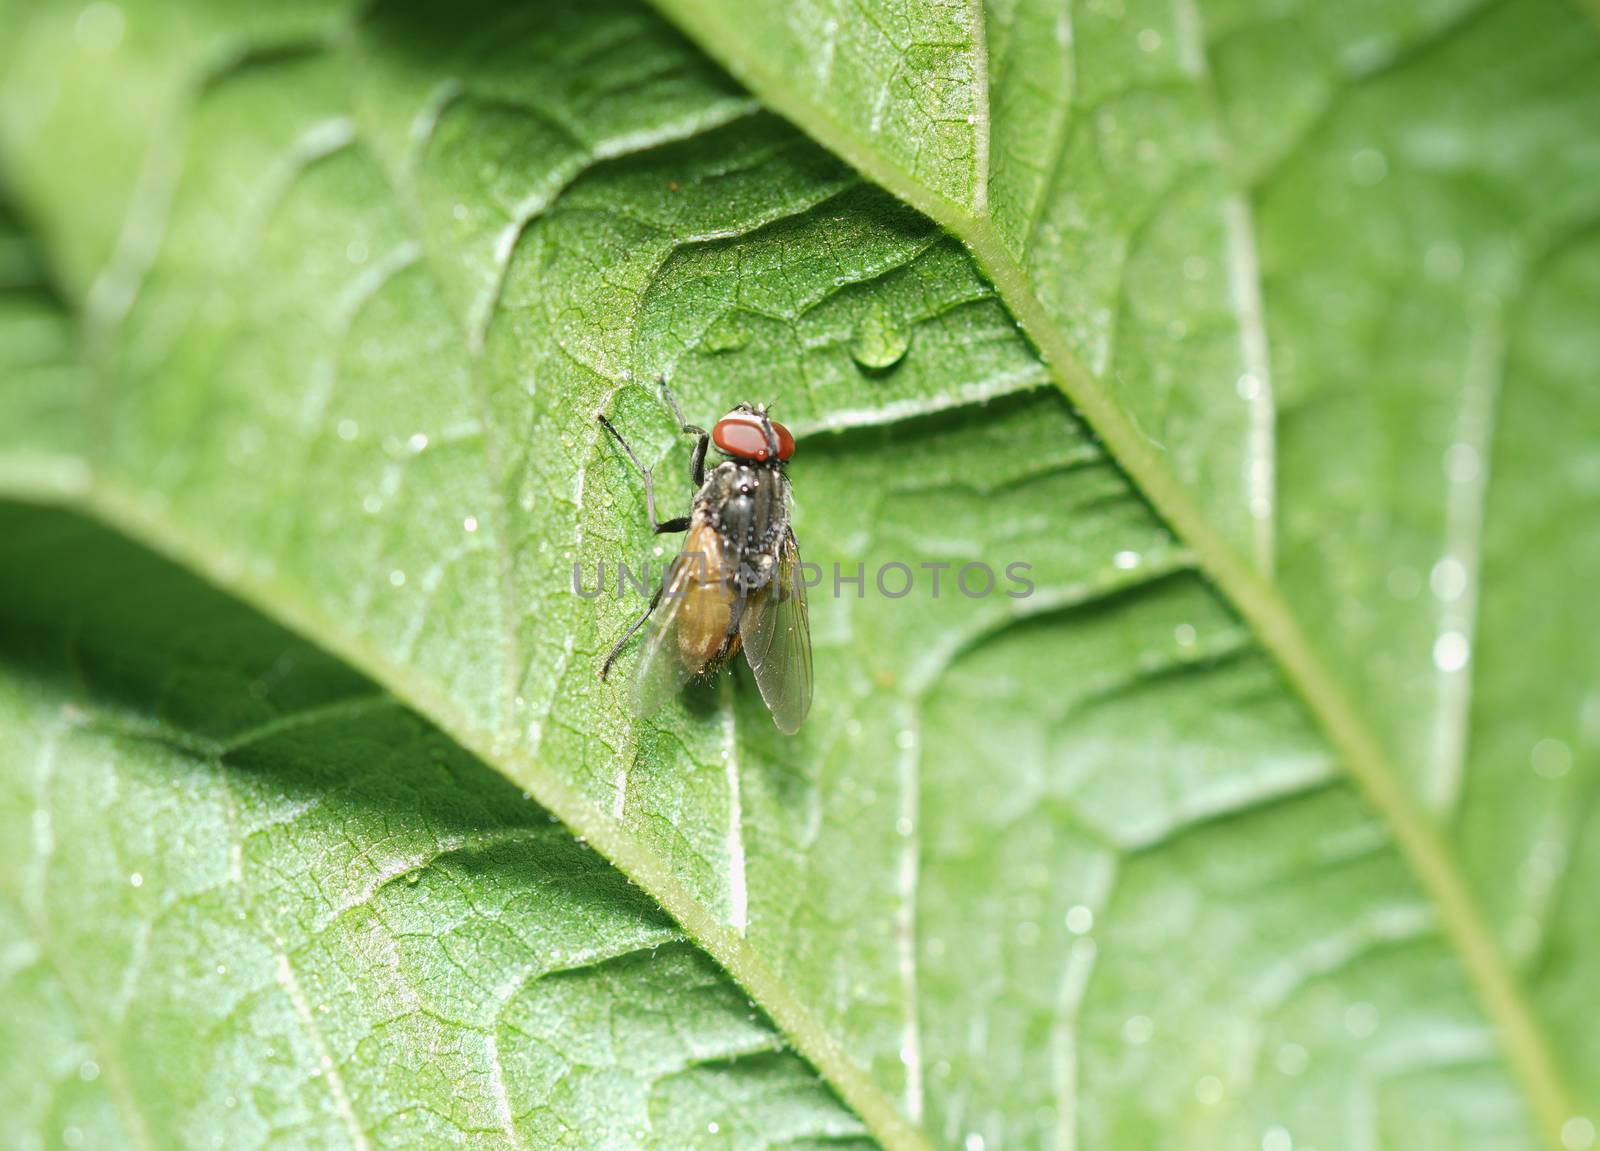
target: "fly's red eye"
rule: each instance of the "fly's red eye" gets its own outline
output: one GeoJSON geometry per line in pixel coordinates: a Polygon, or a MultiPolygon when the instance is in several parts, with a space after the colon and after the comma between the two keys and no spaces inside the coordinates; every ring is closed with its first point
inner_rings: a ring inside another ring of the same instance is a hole
{"type": "MultiPolygon", "coordinates": [[[[718,449],[731,456],[764,462],[769,456],[769,444],[760,418],[749,412],[734,412],[719,420],[712,430],[712,439],[718,449]]],[[[792,457],[795,446],[793,435],[782,425],[772,421],[771,426],[778,442],[778,458],[785,461],[792,457]]]]}
{"type": "Polygon", "coordinates": [[[795,449],[795,441],[789,430],[781,424],[774,421],[772,426],[777,438],[779,446],[779,459],[787,462],[792,456],[795,449]]]}

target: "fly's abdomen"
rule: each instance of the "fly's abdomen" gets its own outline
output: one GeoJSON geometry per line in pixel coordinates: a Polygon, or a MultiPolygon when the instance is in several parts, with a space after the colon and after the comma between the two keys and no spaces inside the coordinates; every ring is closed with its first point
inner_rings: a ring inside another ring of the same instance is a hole
{"type": "Polygon", "coordinates": [[[679,610],[678,638],[680,653],[686,666],[696,673],[704,670],[723,653],[733,621],[733,596],[728,586],[718,579],[706,582],[692,581],[684,592],[684,600],[679,610]]]}

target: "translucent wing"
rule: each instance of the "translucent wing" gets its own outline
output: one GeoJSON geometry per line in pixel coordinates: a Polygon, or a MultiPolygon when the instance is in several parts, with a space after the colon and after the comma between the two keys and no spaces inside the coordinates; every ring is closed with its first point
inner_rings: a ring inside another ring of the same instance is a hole
{"type": "Polygon", "coordinates": [[[800,557],[792,529],[787,531],[777,560],[777,569],[768,585],[752,594],[739,621],[744,651],[760,690],[778,728],[786,734],[797,732],[810,708],[813,691],[813,666],[805,590],[800,580],[800,557]]]}
{"type": "Polygon", "coordinates": [[[651,617],[634,683],[633,710],[641,718],[653,714],[691,679],[717,667],[738,643],[736,594],[723,579],[721,546],[716,532],[698,515],[690,526],[682,549],[667,571],[657,606],[651,617]]]}

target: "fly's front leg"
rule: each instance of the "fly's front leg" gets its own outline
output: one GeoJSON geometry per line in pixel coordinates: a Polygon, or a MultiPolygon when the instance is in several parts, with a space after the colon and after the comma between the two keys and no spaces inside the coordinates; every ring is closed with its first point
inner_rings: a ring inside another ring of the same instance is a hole
{"type": "Polygon", "coordinates": [[[705,471],[704,464],[710,439],[709,434],[701,427],[687,423],[677,402],[664,377],[658,377],[663,394],[680,426],[680,433],[698,436],[696,445],[691,455],[690,470],[691,481],[697,490],[704,484],[705,471]]]}
{"type": "Polygon", "coordinates": [[[691,456],[690,473],[692,483],[697,490],[703,486],[705,481],[705,461],[710,437],[708,433],[696,426],[684,424],[682,428],[684,432],[698,434],[698,439],[691,456]]]}
{"type": "Polygon", "coordinates": [[[596,413],[596,419],[613,437],[643,477],[647,500],[647,510],[652,530],[655,534],[685,531],[690,523],[690,517],[686,515],[662,522],[658,522],[655,509],[652,471],[645,467],[628,444],[604,414],[596,413]]]}
{"type": "Polygon", "coordinates": [[[651,616],[658,605],[665,587],[665,578],[657,586],[648,606],[641,616],[632,623],[610,649],[600,669],[599,678],[604,682],[611,667],[629,641],[651,616]]]}

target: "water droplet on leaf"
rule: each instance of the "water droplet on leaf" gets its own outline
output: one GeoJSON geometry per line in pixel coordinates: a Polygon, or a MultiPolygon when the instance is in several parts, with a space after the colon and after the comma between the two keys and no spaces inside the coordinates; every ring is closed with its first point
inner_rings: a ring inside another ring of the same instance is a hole
{"type": "Polygon", "coordinates": [[[857,325],[851,347],[851,356],[858,365],[867,371],[882,371],[892,367],[904,357],[909,349],[911,339],[909,331],[899,324],[881,307],[874,305],[866,313],[857,325]]]}

